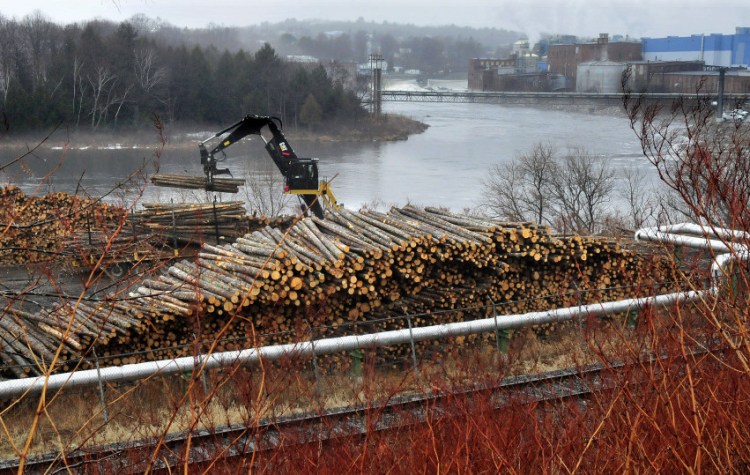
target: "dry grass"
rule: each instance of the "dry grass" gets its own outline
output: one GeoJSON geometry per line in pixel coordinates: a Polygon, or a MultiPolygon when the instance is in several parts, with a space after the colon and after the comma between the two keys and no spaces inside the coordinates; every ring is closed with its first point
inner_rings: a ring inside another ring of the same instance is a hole
{"type": "MultiPolygon", "coordinates": [[[[62,390],[47,407],[31,447],[30,455],[72,450],[81,447],[91,448],[112,443],[125,443],[193,430],[248,424],[267,418],[288,417],[355,405],[376,405],[395,397],[443,389],[448,382],[454,386],[495,381],[504,376],[574,367],[594,361],[575,325],[562,327],[553,337],[540,341],[533,331],[521,332],[512,337],[510,353],[499,359],[494,341],[486,339],[468,347],[462,340],[445,346],[445,351],[431,357],[421,356],[418,379],[408,359],[395,366],[365,367],[365,377],[353,375],[349,370],[334,369],[329,372],[321,370],[316,378],[310,361],[290,361],[260,369],[240,369],[236,371],[212,371],[207,379],[208,394],[201,380],[191,380],[190,376],[157,376],[140,383],[106,386],[106,397],[109,422],[105,423],[97,387],[62,390]]],[[[0,459],[16,458],[28,435],[27,429],[36,409],[37,397],[26,397],[1,417],[9,432],[0,437],[0,459]]]]}

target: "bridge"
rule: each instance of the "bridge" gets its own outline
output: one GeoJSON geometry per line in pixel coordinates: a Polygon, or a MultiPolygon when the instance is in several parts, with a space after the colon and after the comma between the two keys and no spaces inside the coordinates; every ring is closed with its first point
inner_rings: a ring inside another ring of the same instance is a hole
{"type": "MultiPolygon", "coordinates": [[[[583,105],[622,106],[623,97],[622,93],[591,93],[569,92],[504,92],[496,91],[492,92],[484,91],[418,91],[396,90],[382,90],[381,95],[383,101],[398,102],[473,103],[481,103],[517,105],[532,105],[536,104],[553,105],[583,105]]],[[[638,96],[648,101],[673,101],[679,99],[712,99],[717,97],[713,94],[689,95],[670,93],[646,93],[638,96]]],[[[737,94],[724,94],[725,101],[730,100],[743,101],[747,99],[747,95],[737,94]]]]}

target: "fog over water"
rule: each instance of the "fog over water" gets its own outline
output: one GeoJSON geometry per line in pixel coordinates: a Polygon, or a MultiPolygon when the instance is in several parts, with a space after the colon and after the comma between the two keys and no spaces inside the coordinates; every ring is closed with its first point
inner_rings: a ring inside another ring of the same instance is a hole
{"type": "MultiPolygon", "coordinates": [[[[330,143],[299,141],[291,143],[300,157],[319,157],[321,177],[336,177],[333,186],[340,201],[353,210],[372,202],[401,205],[409,202],[420,205],[445,206],[458,211],[479,206],[484,196],[482,182],[491,166],[532,150],[536,143],[549,144],[561,154],[568,148],[583,147],[599,159],[607,161],[619,177],[627,168],[643,168],[653,181],[655,176],[651,166],[642,155],[639,142],[624,115],[542,110],[537,108],[479,104],[425,103],[384,103],[384,111],[409,116],[429,124],[429,129],[404,141],[381,143],[330,143]]],[[[7,177],[28,192],[67,191],[83,191],[95,196],[105,193],[123,180],[145,162],[148,173],[153,173],[154,149],[124,149],[111,144],[102,148],[39,151],[25,160],[26,167],[12,167],[7,177]],[[59,165],[47,182],[41,177],[59,165]]],[[[228,159],[223,163],[238,177],[254,174],[278,174],[259,139],[254,138],[226,149],[228,159]]],[[[165,150],[160,160],[160,172],[202,175],[197,145],[165,150]]],[[[166,200],[187,201],[206,198],[206,194],[148,186],[142,201],[166,200]]],[[[106,201],[132,200],[134,191],[125,193],[116,192],[107,196],[106,201]]],[[[223,195],[223,200],[246,199],[246,193],[237,196],[223,195]]],[[[6,151],[1,151],[3,164],[13,157],[6,151]]],[[[157,142],[155,136],[143,138],[145,144],[157,142]]]]}

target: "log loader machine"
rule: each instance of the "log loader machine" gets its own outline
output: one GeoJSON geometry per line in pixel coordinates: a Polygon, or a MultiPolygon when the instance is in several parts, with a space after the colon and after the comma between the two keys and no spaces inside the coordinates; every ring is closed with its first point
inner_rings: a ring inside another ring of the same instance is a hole
{"type": "Polygon", "coordinates": [[[329,207],[336,209],[340,208],[327,180],[319,180],[318,158],[300,158],[296,154],[282,132],[282,123],[279,118],[266,116],[248,115],[246,117],[217,133],[199,144],[200,157],[206,178],[205,185],[207,190],[213,190],[216,175],[231,174],[228,168],[217,168],[217,164],[225,158],[223,150],[247,136],[252,134],[260,136],[264,142],[266,150],[285,179],[284,193],[298,195],[304,202],[304,211],[310,211],[319,218],[323,218],[322,200],[329,207]],[[205,147],[207,143],[225,135],[216,146],[209,150],[205,147]],[[269,139],[262,134],[263,128],[267,128],[271,135],[269,139]],[[216,158],[220,151],[224,158],[216,158]]]}

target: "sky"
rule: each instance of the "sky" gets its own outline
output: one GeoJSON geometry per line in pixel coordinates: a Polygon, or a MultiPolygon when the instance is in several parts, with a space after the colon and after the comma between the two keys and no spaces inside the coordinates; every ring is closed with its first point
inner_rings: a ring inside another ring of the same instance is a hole
{"type": "Polygon", "coordinates": [[[99,18],[120,22],[140,13],[152,18],[158,18],[176,26],[194,28],[205,27],[210,24],[226,26],[245,26],[266,22],[277,23],[289,18],[343,20],[354,21],[361,17],[366,21],[408,23],[421,26],[454,24],[459,26],[494,27],[523,32],[533,40],[541,33],[558,33],[594,37],[601,33],[628,35],[636,38],[718,33],[733,34],[736,26],[750,26],[750,1],[746,0],[438,0],[127,0],[0,0],[0,14],[6,17],[20,19],[37,10],[52,21],[63,24],[99,18]]]}

